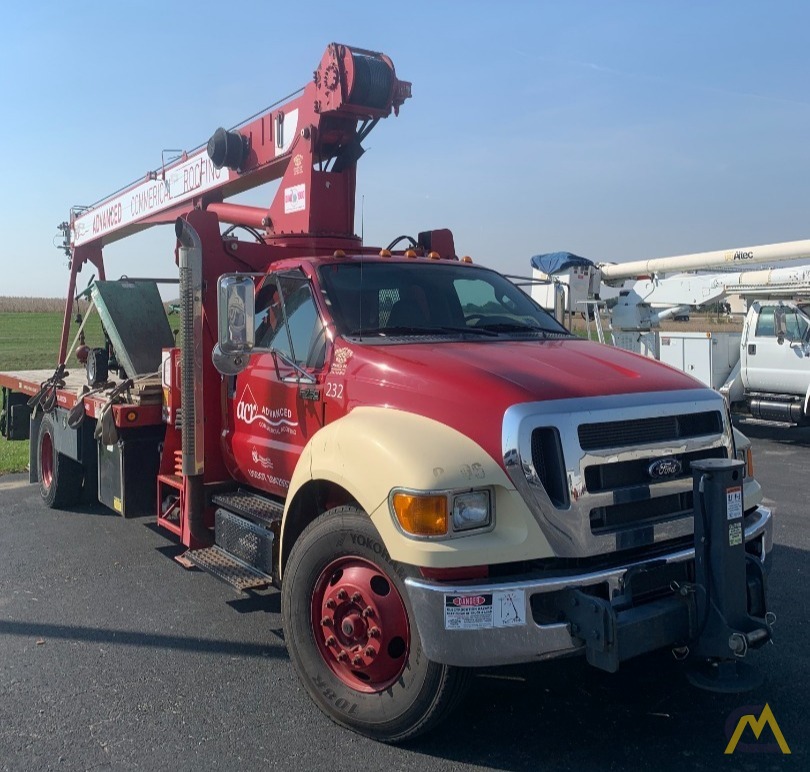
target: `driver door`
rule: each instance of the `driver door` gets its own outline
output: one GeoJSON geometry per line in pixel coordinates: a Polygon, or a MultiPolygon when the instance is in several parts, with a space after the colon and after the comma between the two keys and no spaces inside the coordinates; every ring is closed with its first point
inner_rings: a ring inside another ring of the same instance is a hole
{"type": "Polygon", "coordinates": [[[237,376],[231,393],[229,437],[235,465],[234,476],[244,482],[278,496],[286,496],[290,480],[304,446],[323,424],[324,414],[321,385],[326,351],[326,334],[314,298],[310,282],[300,270],[267,275],[256,295],[255,345],[248,367],[237,376]]]}

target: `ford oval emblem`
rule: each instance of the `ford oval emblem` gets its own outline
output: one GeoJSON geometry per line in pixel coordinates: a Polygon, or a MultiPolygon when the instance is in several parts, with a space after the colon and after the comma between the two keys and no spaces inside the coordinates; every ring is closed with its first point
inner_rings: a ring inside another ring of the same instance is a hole
{"type": "Polygon", "coordinates": [[[678,459],[670,457],[658,459],[650,464],[647,470],[650,477],[654,480],[658,480],[679,475],[682,471],[682,464],[678,459]]]}

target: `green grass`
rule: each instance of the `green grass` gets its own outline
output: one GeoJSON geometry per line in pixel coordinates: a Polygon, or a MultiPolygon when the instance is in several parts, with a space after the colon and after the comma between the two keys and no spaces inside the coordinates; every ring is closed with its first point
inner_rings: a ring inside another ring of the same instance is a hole
{"type": "MultiPolygon", "coordinates": [[[[42,369],[55,370],[62,324],[62,314],[50,312],[25,312],[21,313],[0,313],[0,371],[42,369]]],[[[0,475],[15,472],[25,471],[28,465],[29,441],[9,442],[0,437],[0,475]]],[[[97,314],[91,314],[85,327],[87,346],[102,346],[104,342],[100,321],[97,314]]],[[[74,321],[71,325],[68,346],[72,343],[79,327],[74,321]]],[[[68,370],[82,367],[71,355],[67,363],[68,370]]]]}
{"type": "MultiPolygon", "coordinates": [[[[28,369],[55,369],[62,325],[62,313],[43,312],[45,313],[0,313],[0,371],[28,369]]],[[[87,346],[102,346],[104,342],[99,316],[95,313],[90,316],[85,327],[87,346]]],[[[72,343],[79,327],[74,321],[71,325],[68,346],[72,343]]],[[[68,357],[68,368],[80,366],[74,357],[68,357]]]]}
{"type": "Polygon", "coordinates": [[[29,441],[18,441],[10,442],[0,437],[0,475],[17,472],[23,472],[27,470],[29,459],[29,441]]]}

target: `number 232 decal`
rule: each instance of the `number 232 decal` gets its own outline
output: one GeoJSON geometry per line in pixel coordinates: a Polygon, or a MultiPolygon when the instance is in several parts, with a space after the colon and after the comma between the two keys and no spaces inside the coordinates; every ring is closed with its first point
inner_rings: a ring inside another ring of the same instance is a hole
{"type": "Polygon", "coordinates": [[[326,391],[325,395],[327,398],[340,399],[343,397],[344,387],[344,383],[332,382],[326,382],[326,391]]]}

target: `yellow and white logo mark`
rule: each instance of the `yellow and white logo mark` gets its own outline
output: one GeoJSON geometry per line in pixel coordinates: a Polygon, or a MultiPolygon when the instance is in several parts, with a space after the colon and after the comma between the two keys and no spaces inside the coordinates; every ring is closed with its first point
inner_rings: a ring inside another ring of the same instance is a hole
{"type": "Polygon", "coordinates": [[[792,754],[789,747],[769,705],[766,703],[757,719],[752,713],[741,715],[731,736],[724,753],[728,755],[734,753],[746,728],[750,726],[757,741],[766,727],[769,726],[778,746],[778,750],[771,744],[753,745],[749,743],[743,743],[739,750],[767,752],[780,752],[784,754],[792,754]]]}

